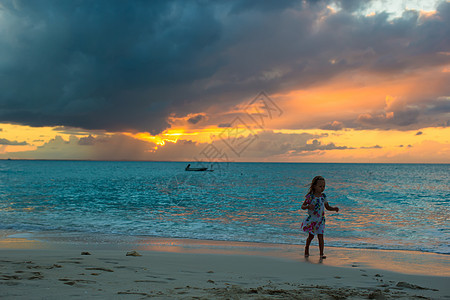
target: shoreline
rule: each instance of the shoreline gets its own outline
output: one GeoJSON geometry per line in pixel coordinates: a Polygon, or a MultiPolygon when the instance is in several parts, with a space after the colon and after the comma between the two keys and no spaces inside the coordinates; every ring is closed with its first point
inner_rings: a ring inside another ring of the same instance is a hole
{"type": "Polygon", "coordinates": [[[10,230],[1,230],[0,235],[0,250],[72,250],[87,251],[108,250],[127,251],[131,250],[173,253],[235,255],[256,256],[287,259],[296,262],[320,263],[328,266],[350,268],[362,266],[366,268],[382,270],[404,274],[432,276],[437,274],[450,277],[450,255],[410,250],[396,250],[335,247],[325,245],[325,252],[327,259],[320,261],[319,257],[317,241],[311,243],[310,258],[303,257],[304,245],[249,242],[206,240],[179,238],[169,238],[134,236],[130,237],[103,235],[99,234],[86,236],[78,233],[18,232],[10,230]]]}
{"type": "Polygon", "coordinates": [[[302,246],[290,245],[195,240],[164,238],[137,238],[114,244],[110,241],[90,243],[69,239],[39,240],[36,234],[0,232],[0,298],[5,299],[60,299],[64,297],[74,297],[108,299],[142,299],[150,297],[160,299],[311,299],[450,299],[449,272],[450,256],[402,251],[353,249],[326,247],[327,258],[320,261],[316,247],[311,248],[311,256],[307,259],[300,254],[302,246]],[[135,250],[138,256],[126,255],[135,250]]]}
{"type": "Polygon", "coordinates": [[[138,251],[139,256],[127,256],[124,250],[94,250],[87,253],[76,250],[40,250],[1,250],[0,295],[1,299],[60,299],[64,297],[72,297],[108,299],[144,299],[149,297],[160,299],[324,299],[441,299],[450,298],[449,278],[440,276],[408,275],[382,270],[370,269],[360,266],[354,268],[336,267],[281,258],[252,255],[163,252],[142,250],[138,251]]]}

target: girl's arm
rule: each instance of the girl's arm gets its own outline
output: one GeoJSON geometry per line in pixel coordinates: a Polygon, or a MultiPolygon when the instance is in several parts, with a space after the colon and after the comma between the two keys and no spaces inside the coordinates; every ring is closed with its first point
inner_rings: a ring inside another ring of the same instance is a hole
{"type": "Polygon", "coordinates": [[[339,212],[339,208],[337,206],[335,207],[330,206],[327,201],[324,205],[326,209],[330,211],[334,211],[339,212]]]}
{"type": "Polygon", "coordinates": [[[308,209],[310,204],[306,202],[308,201],[306,200],[305,200],[301,207],[301,209],[305,210],[308,209]]]}
{"type": "Polygon", "coordinates": [[[301,207],[303,210],[310,209],[310,210],[314,209],[314,205],[312,204],[311,203],[311,197],[308,195],[303,203],[301,207]]]}

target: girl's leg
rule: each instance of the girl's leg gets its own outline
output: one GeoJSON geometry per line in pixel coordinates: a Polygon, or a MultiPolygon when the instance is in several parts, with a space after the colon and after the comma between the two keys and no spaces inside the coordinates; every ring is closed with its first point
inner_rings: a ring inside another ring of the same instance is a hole
{"type": "Polygon", "coordinates": [[[319,245],[320,257],[321,258],[323,259],[327,257],[324,254],[324,243],[323,234],[318,234],[319,245]]]}
{"type": "Polygon", "coordinates": [[[314,238],[314,235],[310,233],[309,234],[309,235],[306,241],[305,250],[305,255],[306,257],[309,256],[309,247],[311,243],[311,242],[314,238]]]}

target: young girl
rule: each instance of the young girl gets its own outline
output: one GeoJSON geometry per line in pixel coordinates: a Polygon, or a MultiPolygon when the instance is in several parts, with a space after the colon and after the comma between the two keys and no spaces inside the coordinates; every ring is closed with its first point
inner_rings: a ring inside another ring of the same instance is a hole
{"type": "Polygon", "coordinates": [[[330,206],[326,200],[326,196],[323,192],[325,188],[325,179],[320,176],[315,176],[312,181],[309,190],[301,207],[304,210],[308,209],[308,215],[302,223],[302,230],[309,233],[306,243],[304,256],[309,257],[309,247],[311,242],[316,234],[318,235],[320,255],[320,259],[325,259],[324,250],[324,243],[323,236],[325,224],[325,219],[324,206],[327,210],[339,212],[339,208],[330,206]]]}

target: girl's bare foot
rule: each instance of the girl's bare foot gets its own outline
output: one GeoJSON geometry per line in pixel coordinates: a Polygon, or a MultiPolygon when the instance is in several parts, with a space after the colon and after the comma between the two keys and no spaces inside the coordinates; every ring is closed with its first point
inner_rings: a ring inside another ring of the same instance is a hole
{"type": "Polygon", "coordinates": [[[326,259],[326,256],[324,255],[320,255],[320,259],[326,259]]]}
{"type": "Polygon", "coordinates": [[[305,247],[304,257],[305,255],[305,257],[309,257],[309,247],[305,247]]]}

